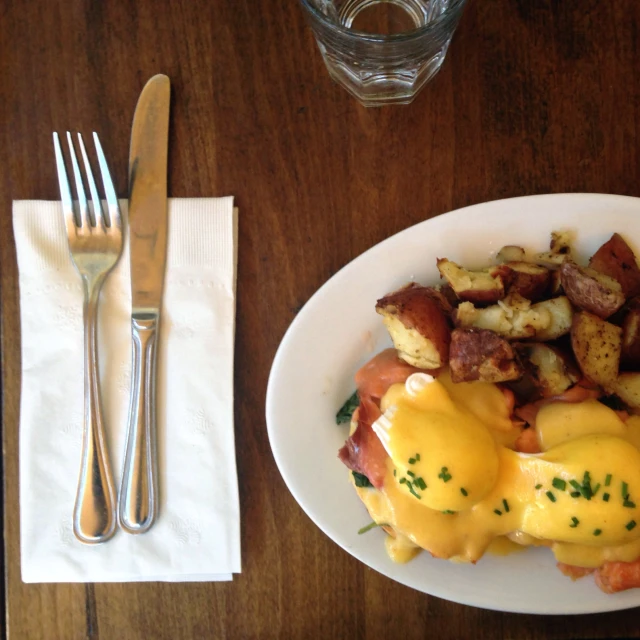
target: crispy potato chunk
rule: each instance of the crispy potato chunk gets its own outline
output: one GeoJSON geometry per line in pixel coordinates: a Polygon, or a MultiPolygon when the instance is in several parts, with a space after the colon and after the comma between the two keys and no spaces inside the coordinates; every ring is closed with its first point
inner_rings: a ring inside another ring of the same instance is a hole
{"type": "Polygon", "coordinates": [[[621,366],[629,370],[640,370],[640,307],[635,304],[625,315],[622,326],[622,343],[621,366]]]}
{"type": "Polygon", "coordinates": [[[598,249],[589,262],[589,266],[599,272],[613,278],[620,283],[624,296],[628,298],[640,295],[640,272],[635,255],[632,249],[618,233],[614,233],[612,237],[598,249]]]}
{"type": "Polygon", "coordinates": [[[618,374],[621,352],[622,329],[586,311],[582,311],[574,314],[571,330],[571,343],[577,363],[585,377],[609,391],[615,388],[618,374]]]}
{"type": "Polygon", "coordinates": [[[571,232],[566,231],[562,232],[551,232],[550,251],[536,254],[533,258],[533,262],[545,266],[552,268],[556,268],[568,261],[572,261],[573,252],[571,244],[572,236],[571,232]]]}
{"type": "Polygon", "coordinates": [[[449,352],[450,330],[448,319],[442,308],[442,294],[434,289],[413,283],[383,297],[376,303],[376,311],[382,316],[400,358],[411,365],[424,369],[436,369],[447,364],[449,352]]]}
{"type": "Polygon", "coordinates": [[[509,342],[492,331],[480,329],[454,329],[451,336],[450,357],[450,369],[452,382],[460,382],[481,381],[491,383],[503,382],[519,378],[522,374],[522,369],[517,354],[509,342]]]}
{"type": "Polygon", "coordinates": [[[580,372],[570,356],[559,349],[543,343],[523,343],[516,346],[526,371],[526,375],[530,376],[533,384],[538,391],[540,397],[549,397],[560,395],[580,379],[580,372]]]}
{"type": "Polygon", "coordinates": [[[550,271],[545,267],[531,263],[519,261],[505,263],[497,268],[502,270],[502,278],[508,282],[508,286],[507,290],[509,294],[515,293],[531,301],[537,301],[543,298],[548,291],[550,282],[550,271]]]}
{"type": "Polygon", "coordinates": [[[536,337],[541,340],[550,340],[555,339],[568,332],[571,325],[572,308],[566,297],[560,297],[533,304],[515,293],[497,304],[482,309],[478,309],[468,302],[462,303],[454,313],[454,321],[456,326],[466,328],[472,327],[491,330],[503,337],[510,339],[524,339],[536,337]]]}
{"type": "Polygon", "coordinates": [[[565,292],[572,304],[579,308],[594,314],[605,320],[614,313],[624,304],[625,300],[620,283],[614,279],[593,269],[580,267],[572,263],[564,263],[560,269],[562,285],[565,292]]]}
{"type": "Polygon", "coordinates": [[[625,404],[634,409],[640,409],[640,373],[636,372],[627,372],[619,374],[612,390],[625,404]]]}
{"type": "Polygon", "coordinates": [[[525,260],[525,250],[521,247],[513,245],[508,245],[503,247],[502,247],[496,256],[496,260],[502,263],[517,262],[521,262],[525,260]]]}
{"type": "Polygon", "coordinates": [[[437,259],[437,266],[441,276],[445,278],[460,300],[473,302],[477,304],[490,304],[505,297],[505,287],[502,277],[498,274],[494,277],[488,270],[482,271],[470,271],[447,259],[437,259]]]}

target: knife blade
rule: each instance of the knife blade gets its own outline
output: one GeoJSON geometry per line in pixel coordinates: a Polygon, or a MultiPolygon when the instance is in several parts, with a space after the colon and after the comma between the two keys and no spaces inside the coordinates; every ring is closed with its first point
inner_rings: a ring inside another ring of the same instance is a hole
{"type": "Polygon", "coordinates": [[[156,360],[167,246],[167,175],[170,81],[166,75],[158,74],[148,81],[139,97],[133,120],[129,159],[129,232],[132,310],[131,320],[132,340],[132,382],[124,464],[118,508],[118,517],[121,528],[128,533],[143,533],[151,527],[158,515],[158,490],[156,416],[156,360]]]}

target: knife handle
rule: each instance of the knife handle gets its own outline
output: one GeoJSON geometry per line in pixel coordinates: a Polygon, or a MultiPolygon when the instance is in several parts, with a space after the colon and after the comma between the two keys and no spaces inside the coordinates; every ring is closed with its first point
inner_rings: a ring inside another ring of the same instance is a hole
{"type": "Polygon", "coordinates": [[[128,533],[135,534],[147,532],[157,517],[158,507],[156,437],[156,361],[158,314],[136,314],[132,319],[132,374],[131,397],[124,466],[119,500],[118,515],[121,528],[128,533]]]}

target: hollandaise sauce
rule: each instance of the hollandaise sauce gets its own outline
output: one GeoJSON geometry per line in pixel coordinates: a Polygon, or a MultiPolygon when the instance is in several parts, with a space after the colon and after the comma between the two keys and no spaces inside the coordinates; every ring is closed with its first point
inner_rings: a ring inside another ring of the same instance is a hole
{"type": "Polygon", "coordinates": [[[358,492],[376,522],[389,525],[397,535],[386,544],[389,554],[398,561],[406,561],[421,547],[437,557],[475,563],[497,539],[507,536],[521,544],[543,544],[551,547],[558,560],[577,566],[596,567],[608,560],[633,561],[640,556],[640,452],[638,448],[638,424],[629,428],[615,412],[595,400],[576,404],[552,403],[539,412],[537,428],[542,454],[520,454],[507,446],[517,431],[511,423],[504,396],[496,386],[483,383],[452,384],[447,373],[437,379],[421,372],[411,375],[405,383],[391,386],[381,401],[382,416],[372,426],[389,455],[383,489],[358,488],[358,492]]]}

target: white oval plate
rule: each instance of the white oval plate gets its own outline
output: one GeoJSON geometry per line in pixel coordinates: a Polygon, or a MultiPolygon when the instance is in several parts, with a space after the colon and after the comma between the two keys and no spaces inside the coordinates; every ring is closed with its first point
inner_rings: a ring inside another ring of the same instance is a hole
{"type": "Polygon", "coordinates": [[[359,536],[357,531],[372,520],[348,482],[347,471],[336,455],[348,435],[346,425],[336,426],[335,413],[354,389],[353,375],[362,364],[391,343],[375,308],[376,300],[412,279],[424,284],[437,284],[436,257],[446,257],[471,268],[485,266],[504,244],[516,244],[533,251],[547,250],[551,230],[575,229],[577,254],[584,261],[617,230],[636,248],[640,247],[640,199],[596,194],[556,194],[495,201],[464,208],[420,223],[383,241],[348,264],[315,293],[294,320],[283,339],[273,363],[267,391],[266,410],[268,433],[277,465],[291,493],[315,524],[341,547],[373,569],[409,587],[459,603],[496,610],[540,614],[576,614],[617,610],[640,606],[640,588],[608,596],[599,590],[590,576],[574,583],[557,570],[551,551],[536,548],[505,556],[485,556],[475,566],[454,564],[422,554],[405,565],[395,564],[387,557],[383,543],[384,533],[376,529],[359,536]]]}

